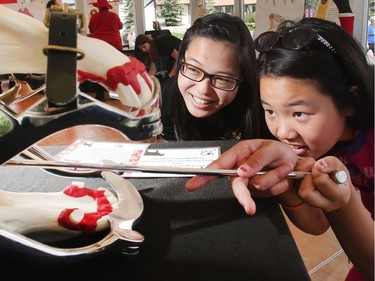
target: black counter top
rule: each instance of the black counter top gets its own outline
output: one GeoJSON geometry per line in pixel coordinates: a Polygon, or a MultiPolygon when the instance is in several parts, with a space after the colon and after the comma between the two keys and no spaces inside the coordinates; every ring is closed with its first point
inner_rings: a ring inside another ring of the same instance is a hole
{"type": "MultiPolygon", "coordinates": [[[[227,178],[219,178],[199,191],[189,192],[183,188],[188,178],[146,178],[148,179],[129,179],[141,193],[144,203],[144,212],[135,229],[144,235],[145,239],[137,255],[126,255],[121,253],[122,241],[117,241],[107,250],[87,256],[73,257],[48,257],[28,254],[17,245],[12,245],[12,241],[2,241],[0,251],[3,274],[17,278],[27,277],[32,280],[51,280],[55,279],[78,280],[109,280],[113,278],[124,280],[195,280],[232,281],[248,280],[310,280],[298,250],[278,204],[273,198],[264,199],[256,197],[257,213],[253,216],[247,216],[233,195],[227,178]]],[[[2,189],[16,192],[58,191],[73,181],[84,181],[88,187],[96,188],[101,186],[109,188],[108,184],[101,178],[74,178],[57,176],[37,168],[0,167],[2,189]]],[[[234,143],[229,141],[218,142],[192,142],[158,143],[152,144],[151,148],[164,147],[200,147],[221,145],[223,152],[234,143]]]]}

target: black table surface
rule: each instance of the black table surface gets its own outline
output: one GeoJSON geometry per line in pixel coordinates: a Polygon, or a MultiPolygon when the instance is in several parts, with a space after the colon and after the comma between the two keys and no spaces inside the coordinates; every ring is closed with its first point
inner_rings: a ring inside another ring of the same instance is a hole
{"type": "MultiPolygon", "coordinates": [[[[278,204],[273,198],[255,198],[258,212],[253,216],[247,216],[233,195],[227,178],[219,178],[196,192],[188,192],[183,188],[188,178],[145,178],[147,179],[129,179],[140,192],[144,202],[144,211],[135,228],[144,235],[145,239],[137,255],[128,255],[121,252],[125,242],[119,240],[103,251],[83,256],[67,257],[59,257],[31,252],[24,246],[3,237],[0,238],[0,255],[3,274],[11,274],[12,278],[27,278],[31,280],[109,280],[113,278],[124,280],[247,280],[310,280],[303,261],[278,204]]],[[[38,168],[0,167],[1,189],[19,192],[58,192],[73,181],[81,181],[91,188],[105,187],[110,189],[109,185],[101,178],[89,177],[82,178],[57,176],[38,168]]],[[[153,143],[150,148],[173,148],[221,146],[223,152],[234,144],[230,141],[200,142],[153,143]]],[[[79,235],[77,241],[68,243],[82,243],[86,238],[96,240],[95,236],[87,238],[79,235]]],[[[67,243],[65,237],[56,243],[67,243]]]]}

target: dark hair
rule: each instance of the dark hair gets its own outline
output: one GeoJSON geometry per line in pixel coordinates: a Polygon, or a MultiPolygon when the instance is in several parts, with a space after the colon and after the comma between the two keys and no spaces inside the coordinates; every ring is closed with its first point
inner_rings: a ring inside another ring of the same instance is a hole
{"type": "Polygon", "coordinates": [[[335,105],[340,112],[348,108],[354,108],[354,114],[347,119],[348,125],[354,130],[374,128],[374,71],[373,66],[368,64],[364,48],[349,34],[336,23],[316,18],[306,18],[296,22],[287,21],[278,27],[278,31],[281,34],[285,33],[292,29],[299,28],[309,29],[323,37],[334,49],[333,51],[317,40],[305,48],[297,51],[289,50],[282,46],[281,40],[271,49],[265,53],[261,53],[258,58],[258,70],[260,77],[265,76],[274,76],[278,77],[283,76],[304,80],[314,86],[322,93],[331,97],[335,105]]]}
{"type": "Polygon", "coordinates": [[[158,58],[158,50],[153,40],[149,35],[143,34],[139,34],[136,38],[135,42],[134,55],[136,58],[145,64],[147,68],[149,67],[152,62],[157,62],[158,58]],[[143,53],[138,47],[145,44],[145,43],[149,43],[150,45],[150,52],[148,53],[143,53]]]}
{"type": "Polygon", "coordinates": [[[171,115],[175,128],[176,137],[180,140],[208,140],[224,138],[234,138],[230,136],[232,132],[240,133],[242,139],[259,137],[260,129],[259,123],[263,117],[260,113],[260,106],[258,90],[258,81],[256,73],[256,60],[255,51],[252,38],[248,29],[244,23],[239,17],[233,16],[223,13],[213,13],[197,19],[191,27],[186,32],[180,46],[178,62],[182,60],[189,45],[194,38],[202,37],[218,41],[230,42],[238,55],[238,60],[240,67],[240,73],[242,80],[239,86],[237,95],[231,103],[211,117],[205,118],[197,118],[191,115],[177,86],[180,64],[174,78],[174,88],[172,100],[172,111],[171,115]],[[216,117],[215,124],[208,125],[206,121],[216,117]]]}
{"type": "Polygon", "coordinates": [[[49,7],[50,9],[52,5],[56,5],[56,0],[51,0],[47,2],[46,6],[47,10],[49,7]]]}

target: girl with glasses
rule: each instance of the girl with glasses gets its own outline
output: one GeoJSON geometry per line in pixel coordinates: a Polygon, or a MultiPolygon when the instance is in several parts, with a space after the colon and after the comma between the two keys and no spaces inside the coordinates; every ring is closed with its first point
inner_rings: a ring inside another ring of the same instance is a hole
{"type": "Polygon", "coordinates": [[[178,70],[172,80],[162,85],[162,119],[164,128],[163,137],[167,140],[207,140],[230,139],[243,139],[260,137],[261,119],[256,70],[256,57],[252,37],[247,27],[241,19],[224,13],[216,13],[207,15],[196,20],[186,32],[180,46],[178,61],[178,70]]]}
{"type": "MultiPolygon", "coordinates": [[[[222,155],[210,168],[227,168],[238,167],[239,178],[232,179],[232,187],[239,201],[250,214],[255,212],[248,188],[253,195],[278,195],[278,200],[292,222],[303,231],[313,234],[320,234],[331,226],[344,250],[355,266],[351,270],[345,280],[373,280],[374,274],[374,102],[374,78],[373,65],[368,65],[364,48],[348,33],[335,23],[315,18],[306,18],[296,23],[288,21],[284,22],[276,32],[267,32],[260,35],[254,42],[259,53],[257,67],[260,78],[260,96],[267,124],[272,134],[286,146],[283,152],[280,147],[268,152],[253,140],[241,143],[222,155]],[[277,176],[276,169],[286,169],[277,161],[292,149],[300,160],[294,170],[311,171],[311,175],[307,175],[299,186],[281,184],[271,177],[277,176]],[[258,164],[266,161],[262,158],[270,159],[269,167],[275,170],[269,173],[268,177],[252,177],[258,164]],[[336,169],[344,171],[351,176],[346,181],[337,177],[336,169]],[[311,207],[322,210],[322,214],[311,214],[311,207]]],[[[187,183],[186,188],[190,190],[196,190],[212,179],[198,176],[187,183]]]]}

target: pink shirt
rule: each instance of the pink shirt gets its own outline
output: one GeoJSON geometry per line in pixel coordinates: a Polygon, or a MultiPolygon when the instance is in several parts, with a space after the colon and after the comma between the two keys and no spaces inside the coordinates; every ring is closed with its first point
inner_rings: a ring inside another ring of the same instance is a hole
{"type": "MultiPolygon", "coordinates": [[[[374,220],[374,128],[361,131],[355,140],[350,143],[339,143],[333,153],[345,164],[349,171],[353,185],[360,190],[362,202],[371,215],[374,220]]],[[[357,269],[353,266],[346,277],[345,281],[365,281],[366,279],[361,275],[357,269]]]]}

